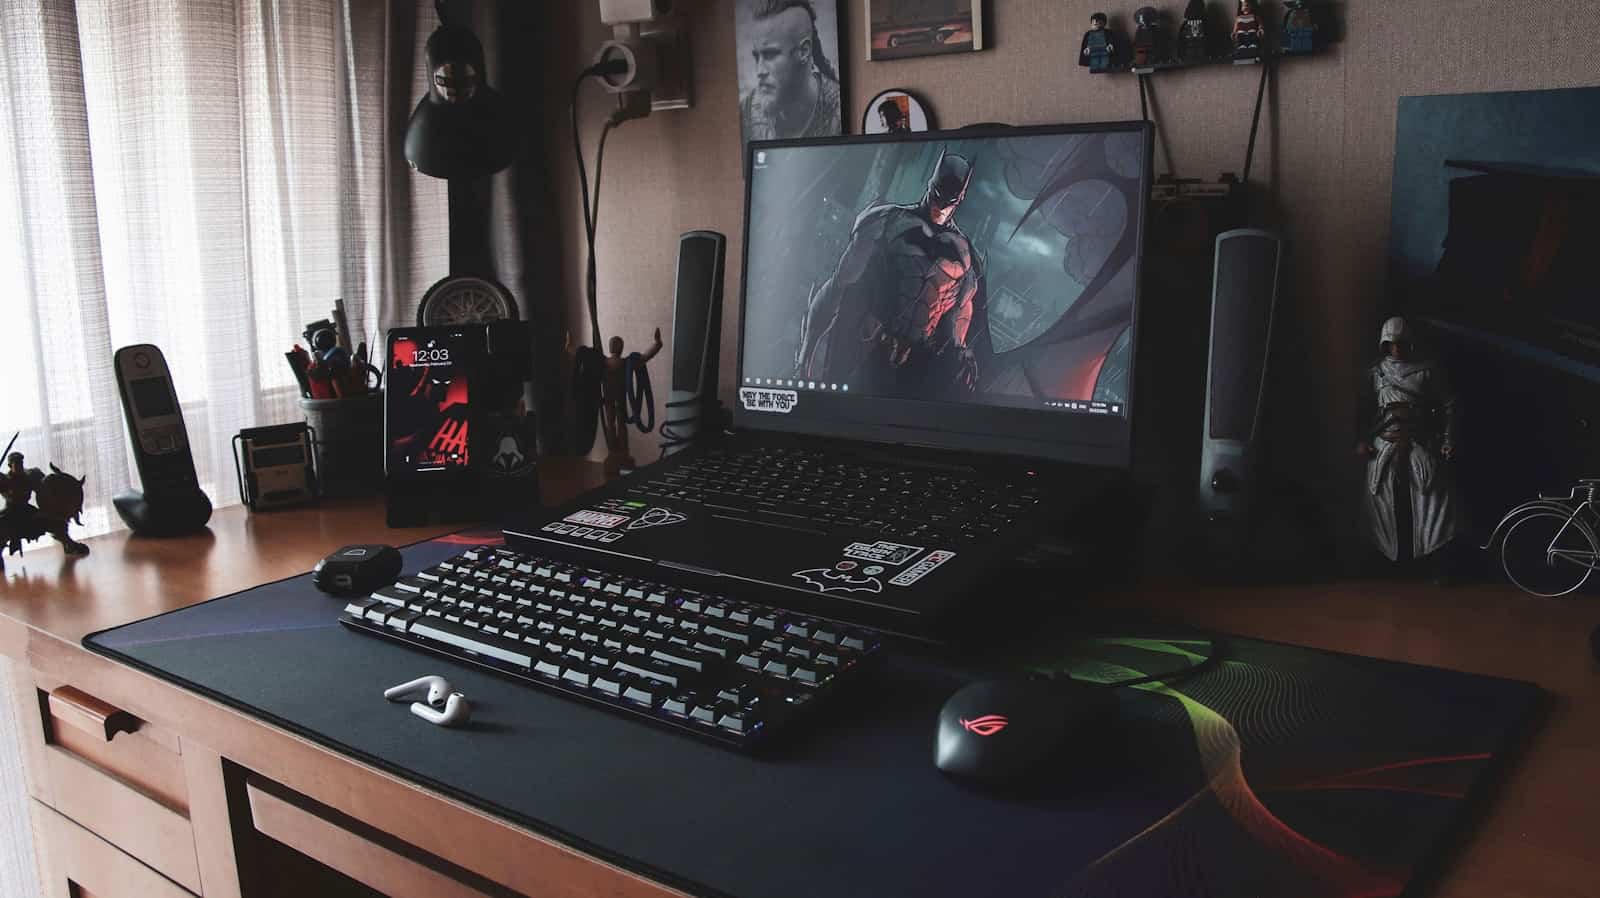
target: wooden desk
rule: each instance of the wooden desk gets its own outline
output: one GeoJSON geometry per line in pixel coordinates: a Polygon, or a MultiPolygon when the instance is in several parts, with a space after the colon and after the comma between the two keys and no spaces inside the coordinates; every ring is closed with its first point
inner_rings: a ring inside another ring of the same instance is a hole
{"type": "MultiPolygon", "coordinates": [[[[93,555],[74,562],[45,546],[13,559],[0,589],[0,650],[9,664],[47,896],[237,896],[330,894],[596,896],[648,896],[680,894],[159,680],[81,649],[84,634],[307,570],[334,546],[357,542],[411,542],[456,528],[386,529],[380,502],[369,500],[253,516],[236,506],[215,515],[208,536],[158,542],[114,534],[91,540],[93,555]]],[[[1587,650],[1587,634],[1600,620],[1600,601],[1534,599],[1494,584],[1441,590],[1418,585],[1350,584],[1237,589],[1148,586],[1095,597],[1099,604],[1151,609],[1202,627],[1306,645],[1529,680],[1554,693],[1551,711],[1449,866],[1435,894],[1449,896],[1600,896],[1600,672],[1587,650]]],[[[556,500],[599,482],[598,465],[546,463],[546,494],[556,500]]]]}

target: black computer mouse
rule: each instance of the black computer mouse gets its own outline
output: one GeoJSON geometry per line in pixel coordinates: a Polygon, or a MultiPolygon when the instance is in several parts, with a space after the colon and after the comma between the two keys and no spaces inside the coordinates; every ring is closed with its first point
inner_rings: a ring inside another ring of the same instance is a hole
{"type": "Polygon", "coordinates": [[[1104,742],[1104,730],[1115,722],[1118,702],[1107,686],[1067,678],[1031,679],[1019,677],[976,682],[959,690],[943,705],[937,722],[935,765],[947,774],[993,784],[1013,784],[1045,774],[1059,762],[1078,758],[1084,744],[1104,742]]]}
{"type": "Polygon", "coordinates": [[[380,544],[360,544],[341,547],[317,563],[313,571],[313,582],[320,590],[335,596],[365,595],[394,582],[403,568],[402,554],[392,546],[380,544]]]}

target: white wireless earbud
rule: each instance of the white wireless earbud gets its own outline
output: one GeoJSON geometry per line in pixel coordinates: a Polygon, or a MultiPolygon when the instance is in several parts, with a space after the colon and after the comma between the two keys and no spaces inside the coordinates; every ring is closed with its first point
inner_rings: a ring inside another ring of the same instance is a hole
{"type": "Polygon", "coordinates": [[[448,697],[442,710],[417,701],[410,706],[413,714],[436,725],[449,726],[467,722],[470,717],[470,706],[465,696],[459,692],[452,692],[448,697]]]}
{"type": "Polygon", "coordinates": [[[399,701],[413,696],[425,687],[427,689],[426,700],[428,705],[441,706],[453,692],[451,685],[442,676],[428,675],[387,689],[384,693],[386,700],[399,701]]]}

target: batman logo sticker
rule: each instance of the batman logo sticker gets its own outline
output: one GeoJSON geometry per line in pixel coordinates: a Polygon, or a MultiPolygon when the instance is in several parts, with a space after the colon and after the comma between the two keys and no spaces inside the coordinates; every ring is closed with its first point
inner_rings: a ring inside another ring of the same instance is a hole
{"type": "Polygon", "coordinates": [[[851,571],[841,571],[829,568],[815,568],[793,572],[793,576],[824,593],[835,592],[856,592],[879,593],[883,591],[882,581],[876,577],[858,575],[851,571]]]}

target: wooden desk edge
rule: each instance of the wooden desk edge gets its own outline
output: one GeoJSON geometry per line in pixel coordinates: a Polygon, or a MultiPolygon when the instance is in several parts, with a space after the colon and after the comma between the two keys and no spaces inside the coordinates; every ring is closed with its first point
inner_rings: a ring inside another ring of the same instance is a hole
{"type": "Polygon", "coordinates": [[[44,632],[4,619],[0,639],[8,656],[30,669],[41,689],[69,683],[140,717],[167,727],[204,746],[207,751],[387,833],[422,850],[522,893],[547,895],[678,896],[684,893],[587,853],[250,715],[44,632]],[[27,646],[20,655],[11,652],[21,642],[27,646]]]}
{"type": "MultiPolygon", "coordinates": [[[[205,758],[225,759],[451,863],[522,893],[558,896],[676,896],[684,893],[333,749],[83,647],[78,637],[145,616],[117,619],[103,605],[89,608],[81,615],[53,618],[47,627],[28,620],[31,608],[0,607],[0,653],[17,664],[17,674],[30,677],[36,689],[70,685],[175,732],[205,758]]],[[[600,482],[600,465],[568,459],[541,462],[547,498],[557,502],[600,482]]],[[[212,523],[231,541],[253,525],[239,508],[220,511],[212,523]]],[[[329,513],[362,520],[368,532],[379,519],[374,502],[366,506],[334,506],[329,513]]],[[[429,538],[458,529],[460,525],[404,530],[405,542],[429,538]]],[[[104,558],[124,544],[127,537],[114,534],[92,543],[104,558]]],[[[296,546],[290,569],[309,570],[315,554],[296,546]]],[[[159,599],[162,612],[206,601],[209,595],[186,600],[159,599]]],[[[212,772],[219,779],[201,788],[220,787],[221,763],[212,772]]],[[[316,516],[321,510],[308,508],[300,514],[316,516]]],[[[29,558],[48,558],[48,549],[29,558]]],[[[214,867],[221,859],[202,859],[214,867]]],[[[298,520],[280,517],[273,524],[298,520]]]]}

